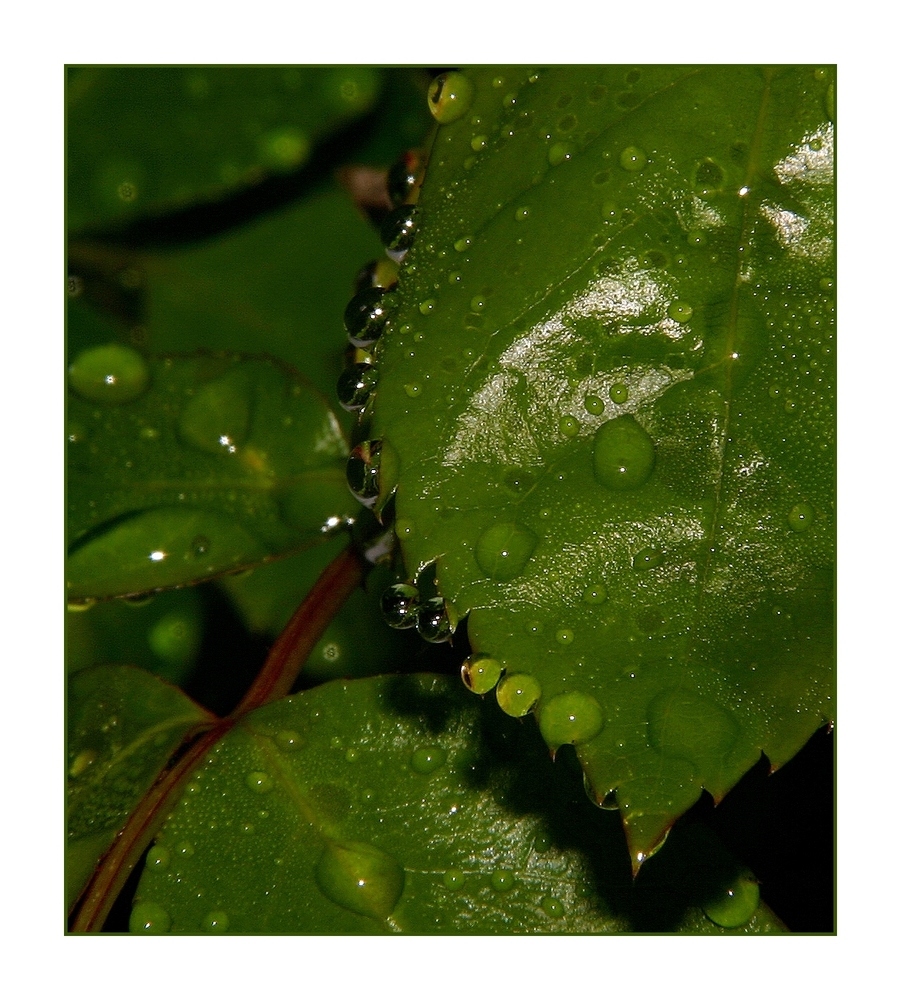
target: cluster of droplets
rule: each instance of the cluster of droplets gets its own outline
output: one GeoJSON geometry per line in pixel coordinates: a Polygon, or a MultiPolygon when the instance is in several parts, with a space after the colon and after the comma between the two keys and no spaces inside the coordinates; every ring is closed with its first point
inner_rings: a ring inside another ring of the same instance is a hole
{"type": "Polygon", "coordinates": [[[381,600],[381,609],[384,619],[390,627],[397,629],[407,629],[415,627],[422,638],[431,643],[440,643],[449,640],[453,634],[455,625],[445,600],[439,596],[423,599],[416,584],[400,582],[391,586],[383,593],[381,600]]]}

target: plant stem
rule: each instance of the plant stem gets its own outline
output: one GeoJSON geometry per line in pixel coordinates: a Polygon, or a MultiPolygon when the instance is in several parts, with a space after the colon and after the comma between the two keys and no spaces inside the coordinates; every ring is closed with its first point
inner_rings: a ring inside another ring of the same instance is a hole
{"type": "Polygon", "coordinates": [[[244,697],[228,718],[234,720],[263,705],[286,696],[293,686],[305,661],[331,620],[353,591],[362,583],[369,566],[353,543],[334,559],[319,577],[271,649],[263,667],[244,697]]]}

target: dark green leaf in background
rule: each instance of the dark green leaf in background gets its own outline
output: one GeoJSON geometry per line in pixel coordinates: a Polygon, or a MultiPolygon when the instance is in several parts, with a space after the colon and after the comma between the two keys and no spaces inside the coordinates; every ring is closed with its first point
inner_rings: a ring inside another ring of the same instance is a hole
{"type": "Polygon", "coordinates": [[[383,72],[372,67],[133,67],[72,67],[68,82],[68,208],[71,230],[96,226],[215,199],[275,175],[297,170],[308,162],[318,142],[372,108],[382,86],[383,72]]]}
{"type": "Polygon", "coordinates": [[[435,82],[430,99],[440,123],[417,206],[415,241],[402,266],[388,325],[375,350],[379,374],[371,437],[381,442],[381,501],[396,489],[397,530],[411,578],[432,564],[454,617],[467,615],[470,641],[504,667],[496,700],[512,716],[533,712],[551,749],[573,742],[597,801],[616,796],[636,866],[658,846],[670,825],[707,789],[718,802],[764,751],[775,767],[787,761],[833,713],[834,405],[834,212],[832,70],[815,67],[611,67],[478,69],[435,82]]]}

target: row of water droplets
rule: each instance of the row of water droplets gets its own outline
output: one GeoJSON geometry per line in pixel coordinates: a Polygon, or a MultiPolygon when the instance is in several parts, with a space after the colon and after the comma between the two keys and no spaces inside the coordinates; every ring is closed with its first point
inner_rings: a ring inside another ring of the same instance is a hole
{"type": "MultiPolygon", "coordinates": [[[[417,200],[425,169],[425,157],[419,150],[406,152],[388,173],[388,194],[394,206],[381,225],[381,237],[388,260],[373,262],[360,273],[355,294],[345,309],[344,324],[353,354],[352,360],[339,377],[337,391],[339,402],[346,411],[357,413],[361,422],[375,395],[379,379],[376,357],[378,343],[390,322],[391,294],[397,282],[398,267],[415,240],[417,221],[417,200]]],[[[423,598],[414,583],[397,583],[386,591],[380,604],[388,625],[400,629],[415,628],[428,642],[439,643],[450,639],[456,624],[452,610],[440,596],[423,598]]],[[[380,474],[384,444],[378,440],[365,440],[355,445],[347,461],[347,482],[352,493],[363,506],[374,508],[381,492],[380,474]]],[[[427,99],[430,112],[440,125],[454,120],[465,112],[473,98],[472,84],[463,73],[451,72],[439,75],[430,86],[427,99]]]]}

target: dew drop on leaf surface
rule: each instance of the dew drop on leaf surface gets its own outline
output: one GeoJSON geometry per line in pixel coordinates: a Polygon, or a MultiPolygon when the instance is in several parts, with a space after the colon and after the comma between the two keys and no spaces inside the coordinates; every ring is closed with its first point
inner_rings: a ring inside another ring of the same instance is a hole
{"type": "Polygon", "coordinates": [[[378,919],[385,919],[394,911],[403,892],[405,879],[404,870],[396,860],[371,844],[360,842],[341,843],[329,841],[315,867],[316,882],[323,894],[334,903],[354,913],[378,919]]]}
{"type": "Polygon", "coordinates": [[[490,526],[480,537],[476,545],[475,554],[478,565],[486,575],[495,580],[509,581],[519,576],[525,568],[538,542],[537,536],[527,528],[511,523],[501,523],[490,526]]]}

